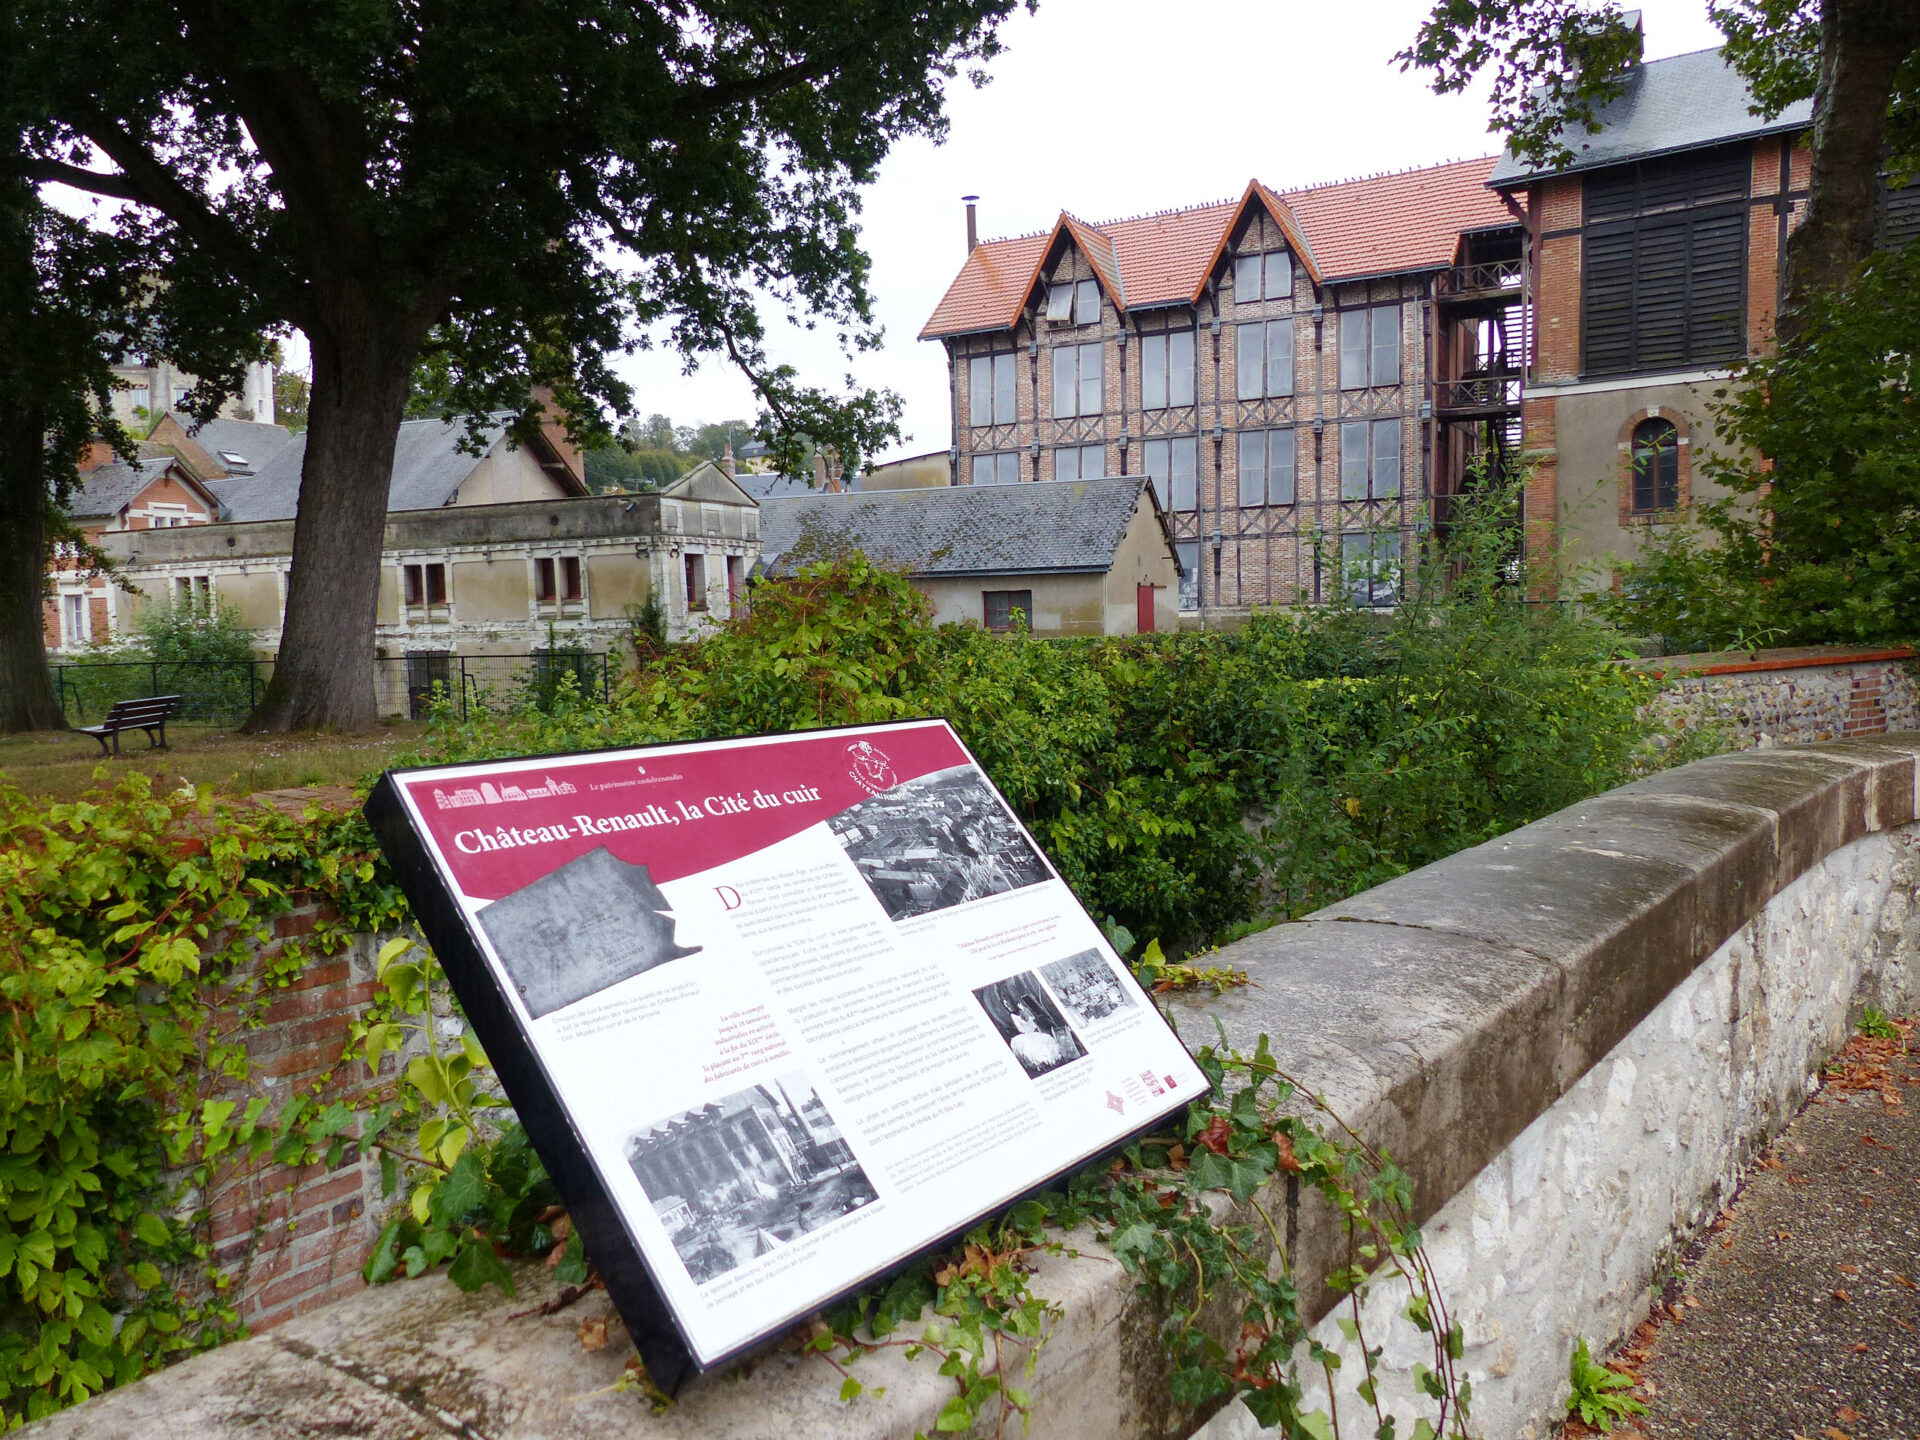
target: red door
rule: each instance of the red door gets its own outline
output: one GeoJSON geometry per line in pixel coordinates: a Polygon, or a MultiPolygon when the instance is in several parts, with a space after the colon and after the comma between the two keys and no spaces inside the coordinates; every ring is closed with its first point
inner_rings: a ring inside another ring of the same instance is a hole
{"type": "Polygon", "coordinates": [[[1137,633],[1146,634],[1155,632],[1155,596],[1157,587],[1147,584],[1141,584],[1136,586],[1137,633]]]}

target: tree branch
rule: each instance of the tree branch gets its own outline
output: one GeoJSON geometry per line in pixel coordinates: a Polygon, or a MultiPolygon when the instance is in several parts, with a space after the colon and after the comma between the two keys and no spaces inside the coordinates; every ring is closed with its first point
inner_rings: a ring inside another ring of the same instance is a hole
{"type": "Polygon", "coordinates": [[[131,200],[159,211],[199,243],[217,251],[251,251],[231,225],[205,204],[204,198],[180,181],[138,141],[103,116],[97,116],[81,131],[120,168],[131,200]]]}
{"type": "Polygon", "coordinates": [[[30,158],[25,163],[26,177],[36,183],[57,183],[100,196],[138,202],[143,198],[126,175],[104,174],[52,159],[30,158]]]}

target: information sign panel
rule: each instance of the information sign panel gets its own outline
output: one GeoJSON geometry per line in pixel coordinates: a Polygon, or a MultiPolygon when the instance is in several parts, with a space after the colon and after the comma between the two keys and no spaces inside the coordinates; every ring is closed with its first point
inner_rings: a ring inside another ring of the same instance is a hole
{"type": "Polygon", "coordinates": [[[671,1391],[1157,1123],[1205,1091],[1199,1068],[944,720],[389,772],[366,812],[506,1091],[560,1190],[656,1383],[671,1391]]]}

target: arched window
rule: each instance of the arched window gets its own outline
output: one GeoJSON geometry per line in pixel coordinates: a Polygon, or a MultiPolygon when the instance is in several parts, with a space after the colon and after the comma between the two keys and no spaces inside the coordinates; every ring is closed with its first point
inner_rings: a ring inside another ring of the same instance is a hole
{"type": "Polygon", "coordinates": [[[1647,514],[1678,509],[1679,503],[1679,435],[1672,422],[1657,418],[1643,421],[1633,430],[1631,446],[1633,470],[1632,510],[1637,514],[1647,514]]]}

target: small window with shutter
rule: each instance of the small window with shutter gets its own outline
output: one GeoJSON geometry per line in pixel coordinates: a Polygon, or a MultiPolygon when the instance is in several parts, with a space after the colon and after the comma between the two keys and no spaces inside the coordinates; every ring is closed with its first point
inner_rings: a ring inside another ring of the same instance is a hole
{"type": "Polygon", "coordinates": [[[1064,323],[1072,319],[1074,295],[1074,285],[1070,282],[1053,284],[1049,289],[1046,317],[1049,322],[1064,323]]]}

